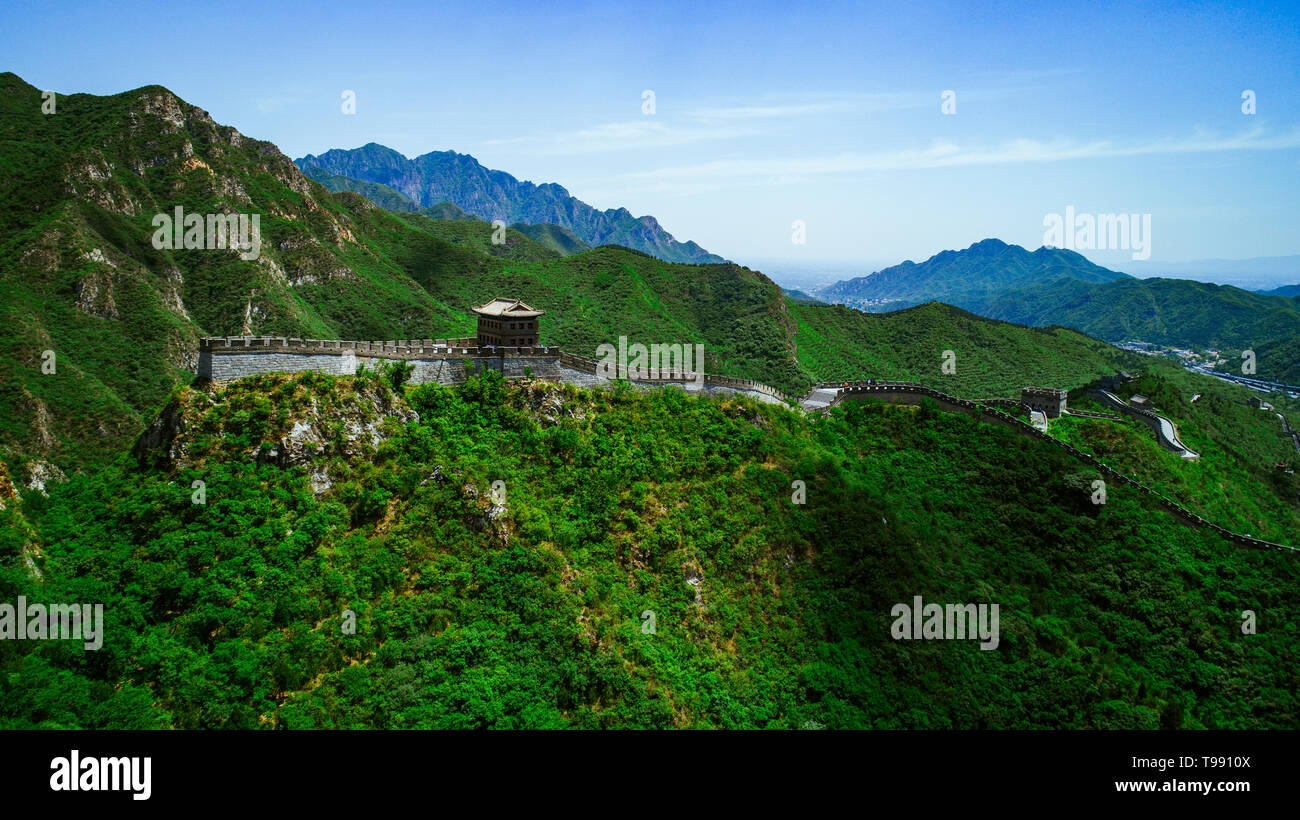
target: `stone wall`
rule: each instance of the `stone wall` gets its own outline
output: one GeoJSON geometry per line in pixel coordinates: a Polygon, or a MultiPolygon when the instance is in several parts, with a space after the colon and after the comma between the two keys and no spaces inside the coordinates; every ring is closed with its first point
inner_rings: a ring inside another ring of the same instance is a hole
{"type": "MultiPolygon", "coordinates": [[[[766,403],[779,403],[788,401],[785,394],[765,384],[752,380],[708,374],[704,374],[702,380],[695,377],[684,378],[682,374],[665,370],[658,374],[658,378],[627,379],[627,368],[618,368],[618,378],[645,385],[682,385],[689,391],[699,390],[708,394],[727,392],[749,395],[766,403]]],[[[594,360],[565,353],[560,353],[560,363],[563,367],[586,374],[596,374],[598,363],[594,360]]]]}
{"type": "Polygon", "coordinates": [[[274,372],[294,373],[312,371],[338,375],[354,375],[359,365],[373,369],[385,361],[400,360],[413,364],[411,383],[453,384],[465,381],[471,374],[488,370],[500,371],[507,378],[521,378],[528,374],[538,377],[556,377],[559,373],[560,350],[554,347],[498,348],[479,348],[473,339],[370,341],[317,340],[275,337],[213,337],[200,340],[197,375],[217,381],[225,381],[274,372]]]}

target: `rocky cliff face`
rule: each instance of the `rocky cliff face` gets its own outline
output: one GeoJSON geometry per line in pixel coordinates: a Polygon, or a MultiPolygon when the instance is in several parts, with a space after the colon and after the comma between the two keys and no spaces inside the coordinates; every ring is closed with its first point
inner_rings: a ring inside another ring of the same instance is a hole
{"type": "Polygon", "coordinates": [[[447,201],[486,220],[531,224],[549,223],[570,229],[583,241],[592,246],[615,244],[638,249],[665,261],[698,264],[721,263],[725,261],[691,241],[679,242],[651,216],[634,217],[625,207],[601,211],[571,196],[565,188],[555,183],[536,184],[519,180],[504,172],[485,168],[474,157],[450,151],[428,153],[412,160],[387,147],[372,143],[354,150],[333,149],[321,155],[309,155],[295,161],[302,168],[315,168],[356,180],[386,185],[426,208],[447,201]]]}

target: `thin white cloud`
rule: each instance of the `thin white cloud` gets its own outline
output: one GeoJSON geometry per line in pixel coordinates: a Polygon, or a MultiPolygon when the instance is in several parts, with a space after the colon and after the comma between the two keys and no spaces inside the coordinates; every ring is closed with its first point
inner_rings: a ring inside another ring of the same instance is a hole
{"type": "Polygon", "coordinates": [[[938,90],[929,97],[914,93],[823,94],[779,98],[767,98],[745,104],[692,105],[676,113],[660,99],[657,114],[565,132],[488,140],[484,145],[510,145],[533,144],[539,154],[572,154],[671,147],[695,143],[771,134],[771,120],[793,121],[811,117],[852,113],[868,113],[938,105],[938,90]]]}
{"type": "Polygon", "coordinates": [[[1104,140],[1083,143],[1067,140],[1042,141],[1031,139],[1017,139],[992,148],[967,148],[951,142],[934,142],[928,148],[875,152],[849,152],[817,157],[787,157],[770,159],[724,160],[686,165],[670,166],[618,175],[612,179],[630,182],[662,185],[676,181],[698,184],[706,180],[759,177],[777,179],[813,175],[896,171],[969,166],[1055,162],[1069,160],[1120,158],[1148,155],[1239,151],[1281,150],[1300,147],[1300,127],[1288,132],[1269,136],[1259,127],[1235,135],[1223,136],[1203,134],[1181,139],[1166,139],[1137,143],[1120,143],[1104,140]]]}
{"type": "MultiPolygon", "coordinates": [[[[569,131],[490,139],[483,142],[485,146],[530,146],[534,153],[546,155],[599,153],[626,150],[644,150],[755,136],[769,136],[783,124],[794,126],[805,120],[831,116],[862,115],[939,106],[943,89],[936,88],[929,91],[850,93],[823,93],[764,97],[738,104],[733,100],[714,104],[697,102],[676,109],[671,100],[659,98],[657,102],[658,113],[569,131]]],[[[959,98],[965,101],[993,99],[1019,93],[1015,88],[959,90],[959,98]]]]}
{"type": "Polygon", "coordinates": [[[793,99],[766,101],[743,105],[726,105],[690,108],[685,112],[688,117],[699,120],[789,119],[835,113],[873,113],[890,110],[899,110],[937,105],[938,90],[929,96],[918,93],[880,93],[837,95],[819,95],[793,99]]]}
{"type": "Polygon", "coordinates": [[[733,139],[759,133],[754,128],[724,127],[694,123],[674,125],[646,115],[645,119],[606,123],[591,128],[534,138],[522,137],[492,140],[483,143],[489,145],[535,143],[539,154],[581,154],[625,150],[638,150],[676,146],[712,140],[733,139]]]}

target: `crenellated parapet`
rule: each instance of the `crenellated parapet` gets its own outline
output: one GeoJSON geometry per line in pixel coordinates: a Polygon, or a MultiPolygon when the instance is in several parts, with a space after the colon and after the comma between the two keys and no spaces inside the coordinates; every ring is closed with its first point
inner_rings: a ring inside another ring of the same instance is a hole
{"type": "Polygon", "coordinates": [[[504,347],[481,347],[476,338],[379,340],[324,340],[289,337],[237,336],[233,337],[205,337],[199,341],[198,375],[218,382],[275,372],[322,372],[334,375],[354,375],[361,366],[373,367],[384,361],[406,361],[414,367],[409,381],[414,384],[430,383],[453,384],[463,382],[476,373],[491,370],[510,378],[534,375],[541,377],[559,375],[560,349],[552,346],[504,347]]]}
{"type": "Polygon", "coordinates": [[[284,337],[229,336],[200,338],[199,351],[217,355],[226,354],[278,352],[308,354],[343,355],[350,351],[353,355],[389,359],[521,356],[559,357],[560,349],[554,346],[503,347],[480,346],[476,337],[440,339],[370,341],[352,340],[325,340],[284,337]]]}
{"type": "MultiPolygon", "coordinates": [[[[625,366],[616,367],[614,378],[642,383],[662,384],[691,383],[698,381],[704,386],[758,394],[784,402],[788,401],[786,394],[770,386],[753,380],[709,374],[703,374],[697,379],[695,374],[674,370],[664,370],[640,375],[634,379],[629,379],[629,369],[625,366]]],[[[560,353],[560,363],[564,367],[593,375],[599,373],[599,363],[595,360],[566,353],[560,353]]]]}

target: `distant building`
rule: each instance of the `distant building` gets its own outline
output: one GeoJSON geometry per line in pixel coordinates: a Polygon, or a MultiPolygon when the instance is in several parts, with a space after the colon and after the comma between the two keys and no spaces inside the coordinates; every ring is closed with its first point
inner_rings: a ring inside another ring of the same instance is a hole
{"type": "Polygon", "coordinates": [[[480,347],[492,346],[501,347],[531,347],[539,344],[538,318],[545,312],[531,307],[517,299],[497,297],[485,304],[471,309],[477,314],[477,342],[480,347]]]}
{"type": "Polygon", "coordinates": [[[1151,402],[1147,397],[1140,395],[1134,395],[1130,397],[1129,404],[1132,406],[1145,409],[1149,409],[1153,406],[1151,402]]]}
{"type": "Polygon", "coordinates": [[[1124,370],[1114,374],[1103,376],[1101,380],[1101,385],[1102,389],[1112,391],[1118,389],[1122,384],[1135,380],[1135,375],[1124,370]]]}
{"type": "Polygon", "coordinates": [[[1033,411],[1041,412],[1048,419],[1058,418],[1065,412],[1067,403],[1067,395],[1066,391],[1050,388],[1024,387],[1021,393],[1021,403],[1033,411]]]}

